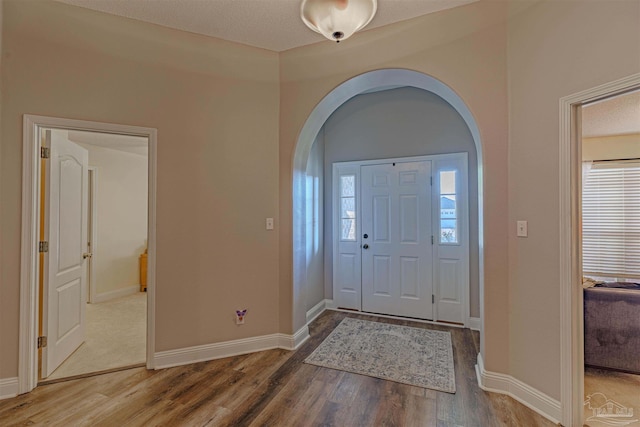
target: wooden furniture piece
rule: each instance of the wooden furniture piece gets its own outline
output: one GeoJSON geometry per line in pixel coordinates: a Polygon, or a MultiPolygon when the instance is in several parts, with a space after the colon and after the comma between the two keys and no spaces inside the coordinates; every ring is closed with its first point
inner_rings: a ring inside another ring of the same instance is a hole
{"type": "Polygon", "coordinates": [[[141,254],[140,257],[140,291],[142,292],[146,292],[147,290],[147,252],[145,249],[145,253],[141,254]]]}

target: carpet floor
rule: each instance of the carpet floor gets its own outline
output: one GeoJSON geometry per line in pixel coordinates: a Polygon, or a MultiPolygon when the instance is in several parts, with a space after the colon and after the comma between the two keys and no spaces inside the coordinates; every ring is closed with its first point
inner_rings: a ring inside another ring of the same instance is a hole
{"type": "Polygon", "coordinates": [[[305,361],[306,363],[421,387],[452,393],[456,392],[451,334],[447,331],[439,331],[347,318],[346,317],[335,329],[305,361]]]}
{"type": "MultiPolygon", "coordinates": [[[[600,394],[599,399],[609,399],[618,404],[633,411],[633,415],[627,419],[635,421],[627,425],[640,427],[640,375],[587,367],[585,369],[584,387],[585,391],[585,402],[593,395],[600,394]]],[[[603,426],[607,424],[603,420],[595,417],[592,409],[589,404],[584,404],[584,414],[585,426],[603,426]]],[[[623,421],[622,417],[618,417],[618,421],[623,421]]]]}
{"type": "Polygon", "coordinates": [[[146,311],[147,293],[141,292],[136,294],[97,304],[87,304],[86,311],[86,341],[45,380],[52,380],[139,364],[146,362],[146,311]]]}

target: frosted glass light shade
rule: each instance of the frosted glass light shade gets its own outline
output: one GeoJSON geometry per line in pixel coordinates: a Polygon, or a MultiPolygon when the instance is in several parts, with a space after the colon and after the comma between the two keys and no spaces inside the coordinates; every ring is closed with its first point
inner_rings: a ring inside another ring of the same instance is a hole
{"type": "Polygon", "coordinates": [[[347,39],[357,31],[365,27],[373,18],[377,10],[377,0],[303,0],[301,6],[301,16],[304,23],[311,29],[323,35],[327,38],[338,42],[347,39]]]}

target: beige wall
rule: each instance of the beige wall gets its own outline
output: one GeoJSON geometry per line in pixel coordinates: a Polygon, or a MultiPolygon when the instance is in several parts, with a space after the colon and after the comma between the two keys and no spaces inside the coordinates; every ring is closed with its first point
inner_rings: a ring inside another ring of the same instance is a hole
{"type": "Polygon", "coordinates": [[[640,71],[640,3],[635,0],[576,2],[481,2],[365,32],[342,44],[322,43],[278,54],[50,2],[6,0],[4,11],[2,81],[1,204],[0,379],[17,375],[20,225],[21,119],[27,113],[147,126],[158,128],[158,216],[157,351],[277,332],[292,333],[292,259],[291,210],[292,161],[298,134],[315,105],[336,86],[360,73],[383,68],[407,68],[428,74],[447,84],[464,100],[478,124],[482,139],[484,183],[484,261],[485,365],[489,371],[508,373],[554,398],[559,398],[560,380],[558,278],[558,98],[640,71]],[[528,219],[530,235],[525,239],[515,238],[515,219],[528,219]],[[248,307],[247,323],[238,329],[233,323],[233,309],[248,307]],[[276,232],[264,231],[264,217],[276,217],[276,232]],[[515,14],[507,24],[508,11],[515,14]]]}
{"type": "Polygon", "coordinates": [[[278,228],[278,107],[279,103],[278,54],[48,1],[9,1],[5,2],[4,17],[3,105],[2,152],[2,274],[0,310],[0,379],[18,375],[18,339],[22,118],[25,113],[152,127],[158,129],[157,262],[156,351],[160,351],[278,332],[278,233],[265,231],[265,217],[274,217],[278,228]],[[249,308],[245,326],[235,326],[234,309],[249,308]]]}
{"type": "Polygon", "coordinates": [[[89,165],[96,168],[95,202],[96,206],[95,241],[92,248],[92,264],[95,274],[95,297],[105,296],[104,294],[140,285],[139,255],[145,252],[147,242],[148,156],[88,144],[78,143],[89,152],[89,165]]]}
{"type": "Polygon", "coordinates": [[[640,158],[640,134],[630,134],[626,135],[621,135],[597,137],[583,138],[582,143],[582,160],[606,160],[629,159],[636,159],[640,158]]]}
{"type": "MultiPolygon", "coordinates": [[[[281,166],[280,187],[281,198],[280,211],[281,222],[288,225],[280,229],[280,261],[281,307],[291,307],[292,257],[291,213],[292,161],[298,135],[311,111],[321,99],[342,82],[367,71],[385,68],[406,68],[429,74],[451,87],[465,102],[475,117],[480,129],[484,151],[485,221],[485,303],[486,349],[485,360],[487,369],[500,372],[508,372],[508,290],[506,265],[507,261],[507,142],[506,3],[488,2],[474,4],[365,32],[343,44],[322,43],[281,53],[280,162],[281,166]]],[[[293,329],[290,317],[281,317],[281,329],[286,332],[293,329]]]]}
{"type": "Polygon", "coordinates": [[[510,374],[556,399],[560,399],[559,254],[559,162],[559,98],[640,72],[640,1],[627,1],[550,1],[537,4],[512,19],[509,26],[509,121],[510,133],[509,156],[509,276],[510,374]],[[529,238],[516,238],[515,220],[529,220],[529,238]]]}

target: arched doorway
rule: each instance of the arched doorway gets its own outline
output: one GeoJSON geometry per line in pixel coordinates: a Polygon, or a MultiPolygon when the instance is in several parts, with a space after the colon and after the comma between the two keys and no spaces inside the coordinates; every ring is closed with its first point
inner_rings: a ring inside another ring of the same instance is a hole
{"type": "MultiPolygon", "coordinates": [[[[293,204],[293,290],[292,295],[293,331],[299,331],[306,323],[305,297],[306,273],[306,175],[307,162],[314,139],[331,114],[351,98],[364,92],[398,86],[414,87],[433,93],[448,102],[460,115],[468,126],[475,144],[478,166],[478,193],[479,251],[479,268],[481,335],[482,338],[484,273],[483,268],[483,167],[482,146],[478,127],[471,112],[462,99],[449,87],[437,79],[419,72],[403,69],[384,69],[368,72],[354,77],[335,88],[319,102],[307,119],[297,139],[293,163],[293,184],[292,188],[293,204]]],[[[481,352],[484,353],[484,339],[481,339],[481,352]]]]}

